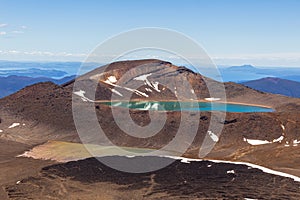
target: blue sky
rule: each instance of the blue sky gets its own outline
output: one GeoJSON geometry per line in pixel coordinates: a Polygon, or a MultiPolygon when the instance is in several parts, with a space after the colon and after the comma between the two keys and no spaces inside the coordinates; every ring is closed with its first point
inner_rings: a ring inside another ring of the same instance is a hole
{"type": "Polygon", "coordinates": [[[217,64],[229,65],[250,64],[261,66],[300,66],[300,1],[296,0],[189,0],[118,0],[109,0],[105,1],[95,0],[0,0],[0,60],[61,61],[82,61],[89,52],[106,39],[121,32],[136,28],[147,27],[158,27],[172,29],[180,32],[192,38],[200,44],[217,64]]]}

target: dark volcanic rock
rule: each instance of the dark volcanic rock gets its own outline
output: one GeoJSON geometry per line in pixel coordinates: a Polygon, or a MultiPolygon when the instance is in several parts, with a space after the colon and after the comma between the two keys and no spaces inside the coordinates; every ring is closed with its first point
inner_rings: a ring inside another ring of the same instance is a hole
{"type": "MultiPolygon", "coordinates": [[[[133,199],[155,199],[159,196],[163,199],[241,199],[245,198],[258,199],[300,199],[300,183],[296,182],[292,179],[265,173],[260,170],[249,167],[245,165],[240,165],[220,163],[214,163],[209,161],[193,162],[188,164],[177,161],[166,167],[157,171],[153,172],[138,174],[127,173],[111,169],[94,158],[50,166],[44,168],[39,176],[30,178],[23,180],[20,184],[7,187],[6,189],[11,199],[36,197],[43,193],[43,187],[47,186],[51,190],[53,182],[59,182],[70,179],[91,187],[99,182],[108,184],[116,184],[120,186],[118,190],[128,194],[133,193],[141,194],[133,199]],[[39,188],[33,187],[38,182],[43,183],[44,186],[39,188]]],[[[133,158],[115,157],[105,157],[104,159],[114,159],[117,161],[125,162],[130,159],[150,159],[156,161],[151,157],[137,157],[133,158]]],[[[57,198],[58,194],[53,191],[47,191],[50,197],[57,198]]],[[[75,192],[71,185],[65,188],[69,193],[75,192]]],[[[68,198],[67,194],[59,198],[68,198]]],[[[111,193],[112,198],[116,192],[116,191],[111,193]]],[[[170,159],[168,158],[155,158],[158,159],[170,159]]]]}

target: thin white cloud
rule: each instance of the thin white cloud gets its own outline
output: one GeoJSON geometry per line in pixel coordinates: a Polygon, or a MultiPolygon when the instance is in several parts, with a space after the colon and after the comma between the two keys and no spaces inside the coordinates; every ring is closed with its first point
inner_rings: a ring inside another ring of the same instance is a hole
{"type": "MultiPolygon", "coordinates": [[[[296,52],[292,53],[279,53],[257,54],[252,54],[218,55],[209,55],[214,62],[219,65],[235,65],[250,64],[258,66],[283,66],[300,67],[300,52],[296,52]]],[[[88,57],[90,61],[95,61],[100,62],[99,58],[105,62],[109,62],[113,59],[118,57],[118,55],[104,55],[81,53],[60,52],[38,51],[28,51],[6,50],[0,50],[0,54],[3,58],[10,59],[36,60],[40,60],[73,61],[82,61],[88,57]]],[[[133,54],[132,57],[128,57],[124,56],[119,59],[134,59],[151,58],[155,58],[169,60],[175,63],[179,58],[176,56],[171,56],[167,57],[154,55],[146,55],[146,57],[135,56],[133,54]]],[[[196,57],[192,56],[189,59],[193,60],[196,57]]],[[[0,35],[4,35],[0,31],[0,35]]]]}
{"type": "Polygon", "coordinates": [[[22,25],[24,26],[21,26],[22,29],[27,29],[29,27],[22,25]]]}
{"type": "Polygon", "coordinates": [[[219,55],[215,55],[211,56],[211,57],[215,63],[222,65],[236,65],[247,64],[251,64],[259,66],[289,66],[300,67],[300,52],[294,52],[292,53],[269,53],[255,54],[251,54],[219,55]]]}
{"type": "Polygon", "coordinates": [[[273,53],[255,54],[244,54],[226,55],[218,55],[212,56],[212,58],[217,59],[300,59],[300,52],[295,52],[297,53],[273,53]]]}
{"type": "Polygon", "coordinates": [[[0,23],[0,28],[2,28],[8,26],[8,24],[2,23],[1,25],[0,23]]]}
{"type": "Polygon", "coordinates": [[[2,35],[6,35],[7,33],[5,31],[1,31],[0,33],[0,37],[2,35]]]}
{"type": "Polygon", "coordinates": [[[23,31],[15,30],[10,33],[17,34],[23,34],[24,32],[23,31]]]}
{"type": "Polygon", "coordinates": [[[84,60],[82,59],[86,58],[87,54],[83,53],[76,53],[58,52],[38,51],[28,51],[8,50],[0,50],[0,56],[9,59],[7,60],[16,58],[14,57],[16,56],[21,59],[28,60],[26,59],[33,60],[63,60],[84,60]]]}

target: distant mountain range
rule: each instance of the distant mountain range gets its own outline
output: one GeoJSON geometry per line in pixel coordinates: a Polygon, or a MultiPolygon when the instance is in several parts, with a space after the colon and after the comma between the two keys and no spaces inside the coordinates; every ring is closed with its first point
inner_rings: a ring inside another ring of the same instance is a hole
{"type": "Polygon", "coordinates": [[[68,76],[60,79],[56,79],[45,77],[33,77],[21,76],[11,75],[13,76],[4,77],[0,77],[0,98],[2,98],[9,95],[14,93],[23,88],[29,85],[30,85],[41,82],[52,82],[59,85],[67,82],[74,79],[75,77],[75,75],[71,76],[68,76]]]}
{"type": "Polygon", "coordinates": [[[82,65],[84,65],[84,71],[89,71],[99,66],[103,65],[103,63],[93,63],[71,62],[22,62],[8,61],[0,60],[0,76],[18,75],[18,76],[41,77],[59,78],[64,76],[76,74],[82,65]]]}
{"type": "Polygon", "coordinates": [[[255,66],[249,65],[243,65],[241,66],[234,66],[227,68],[227,70],[240,71],[238,70],[243,71],[256,71],[259,69],[254,67],[255,66]]]}
{"type": "Polygon", "coordinates": [[[242,84],[251,88],[261,91],[275,94],[279,94],[287,96],[300,98],[300,83],[295,81],[292,81],[284,79],[271,77],[267,77],[267,78],[258,79],[258,80],[249,81],[241,83],[242,84]]]}
{"type": "MultiPolygon", "coordinates": [[[[255,67],[251,65],[241,65],[243,66],[220,67],[220,74],[210,73],[209,68],[207,75],[204,70],[202,73],[209,77],[220,81],[241,83],[248,86],[261,91],[285,95],[293,97],[299,97],[298,84],[293,82],[293,81],[300,82],[300,68],[292,68],[280,67],[269,68],[255,67]],[[286,81],[280,81],[276,78],[286,79],[286,81]],[[279,82],[278,85],[274,83],[279,82]],[[292,82],[287,81],[288,80],[292,81],[292,82]]],[[[61,84],[72,79],[73,76],[66,77],[67,75],[76,74],[82,63],[78,62],[49,62],[44,63],[34,62],[22,62],[0,61],[0,98],[11,94],[29,85],[40,82],[50,81],[57,84],[61,84]]],[[[95,63],[87,63],[81,73],[94,69],[99,64],[95,63]]]]}
{"type": "Polygon", "coordinates": [[[67,75],[67,72],[59,70],[53,69],[42,69],[34,68],[31,68],[27,69],[12,69],[0,70],[0,76],[10,76],[14,75],[19,76],[37,77],[47,77],[51,78],[58,77],[62,77],[67,75]]]}
{"type": "Polygon", "coordinates": [[[275,77],[300,82],[300,68],[275,67],[269,68],[271,67],[255,67],[251,65],[243,65],[241,66],[234,66],[230,67],[220,68],[220,75],[221,75],[224,82],[226,82],[230,81],[239,83],[268,77],[275,77]]]}

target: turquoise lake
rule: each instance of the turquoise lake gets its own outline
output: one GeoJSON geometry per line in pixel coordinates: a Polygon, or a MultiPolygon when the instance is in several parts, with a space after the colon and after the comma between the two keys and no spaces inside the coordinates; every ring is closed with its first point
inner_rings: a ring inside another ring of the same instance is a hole
{"type": "Polygon", "coordinates": [[[186,111],[211,111],[232,112],[271,112],[275,111],[273,109],[264,107],[256,106],[245,105],[224,103],[210,102],[155,102],[148,102],[144,101],[136,102],[123,102],[119,101],[121,102],[104,102],[104,104],[116,107],[121,107],[139,110],[146,110],[169,111],[181,111],[179,110],[186,111]]]}

